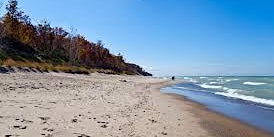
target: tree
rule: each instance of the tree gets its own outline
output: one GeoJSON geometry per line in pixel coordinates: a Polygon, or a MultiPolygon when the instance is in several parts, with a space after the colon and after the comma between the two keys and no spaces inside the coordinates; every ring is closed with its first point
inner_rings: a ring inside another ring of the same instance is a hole
{"type": "Polygon", "coordinates": [[[25,15],[24,16],[24,12],[19,10],[18,5],[18,1],[16,0],[9,0],[7,5],[6,6],[7,13],[4,15],[3,22],[3,29],[5,34],[12,38],[20,40],[31,39],[28,37],[30,33],[34,33],[29,31],[33,31],[33,28],[29,16],[25,15]],[[27,37],[29,38],[26,38],[27,37]]]}
{"type": "Polygon", "coordinates": [[[50,23],[49,23],[45,20],[43,21],[41,22],[43,23],[38,24],[37,29],[36,27],[37,31],[37,45],[38,49],[44,53],[44,54],[48,54],[50,53],[51,45],[52,47],[52,42],[54,38],[52,31],[52,29],[50,25],[50,23]]]}
{"type": "Polygon", "coordinates": [[[17,0],[9,0],[7,5],[6,6],[7,13],[6,15],[11,17],[11,18],[15,20],[19,20],[23,13],[22,11],[18,11],[18,6],[17,8],[18,4],[17,0]]]}
{"type": "Polygon", "coordinates": [[[72,28],[70,33],[61,27],[51,27],[50,23],[45,20],[37,25],[33,25],[29,16],[24,14],[25,13],[18,8],[18,0],[9,0],[6,6],[7,13],[3,17],[0,23],[0,45],[4,45],[5,47],[0,49],[5,49],[14,56],[20,55],[19,59],[24,60],[27,60],[22,58],[28,57],[28,59],[38,58],[35,60],[48,62],[52,64],[62,64],[92,68],[109,69],[116,72],[121,73],[125,72],[129,74],[142,74],[142,69],[138,66],[133,64],[129,64],[125,62],[125,60],[121,54],[115,55],[111,54],[109,50],[105,48],[103,42],[100,40],[95,43],[88,41],[85,37],[81,35],[76,33],[76,29],[72,28]],[[8,41],[5,43],[1,40],[8,41]]]}
{"type": "Polygon", "coordinates": [[[67,58],[65,54],[66,54],[66,53],[65,49],[66,50],[65,46],[67,45],[67,41],[66,38],[68,34],[67,30],[66,32],[62,27],[56,27],[52,29],[52,34],[53,32],[54,38],[52,44],[52,46],[49,54],[54,56],[58,56],[62,59],[67,60],[67,58]]]}
{"type": "Polygon", "coordinates": [[[67,47],[68,51],[69,64],[72,65],[76,63],[76,41],[75,39],[77,34],[75,33],[77,33],[77,29],[76,29],[72,27],[70,27],[70,33],[68,35],[69,43],[67,47]]]}
{"type": "Polygon", "coordinates": [[[15,0],[9,0],[7,5],[6,6],[7,13],[5,14],[3,22],[4,22],[4,32],[8,35],[13,38],[15,37],[15,32],[17,25],[19,22],[18,18],[20,18],[17,16],[21,16],[21,12],[18,12],[18,8],[17,6],[18,2],[15,0]]]}

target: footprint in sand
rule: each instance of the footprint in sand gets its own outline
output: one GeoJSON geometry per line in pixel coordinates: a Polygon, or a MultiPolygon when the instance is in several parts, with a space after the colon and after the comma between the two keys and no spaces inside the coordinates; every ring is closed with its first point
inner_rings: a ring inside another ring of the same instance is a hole
{"type": "Polygon", "coordinates": [[[147,119],[150,121],[152,122],[150,123],[157,123],[157,121],[152,119],[147,119]]]}
{"type": "Polygon", "coordinates": [[[161,132],[162,135],[167,135],[167,133],[165,132],[161,132]]]}
{"type": "Polygon", "coordinates": [[[26,126],[19,126],[15,125],[17,126],[13,126],[13,128],[18,129],[26,129],[28,127],[26,126]]]}
{"type": "Polygon", "coordinates": [[[71,122],[73,123],[77,123],[78,121],[78,119],[72,119],[71,122]]]}
{"type": "Polygon", "coordinates": [[[109,127],[106,125],[110,123],[108,122],[99,121],[96,123],[102,124],[104,124],[99,127],[105,128],[109,127]]]}
{"type": "Polygon", "coordinates": [[[47,128],[43,128],[44,131],[53,132],[55,130],[53,129],[47,128]]]}
{"type": "Polygon", "coordinates": [[[46,134],[48,135],[44,134],[40,134],[43,136],[48,137],[53,137],[53,135],[51,134],[46,134]]]}
{"type": "Polygon", "coordinates": [[[104,128],[107,128],[107,125],[103,125],[100,127],[104,128]]]}
{"type": "Polygon", "coordinates": [[[73,133],[77,135],[77,137],[91,137],[91,136],[83,134],[77,133],[73,133]]]}
{"type": "Polygon", "coordinates": [[[22,119],[17,119],[19,118],[15,119],[15,121],[25,123],[33,123],[33,121],[22,119]]]}
{"type": "Polygon", "coordinates": [[[43,120],[41,121],[46,121],[50,119],[50,117],[39,117],[39,119],[43,120]]]}
{"type": "Polygon", "coordinates": [[[38,118],[42,120],[42,124],[48,123],[46,122],[51,118],[49,117],[40,117],[38,118]]]}

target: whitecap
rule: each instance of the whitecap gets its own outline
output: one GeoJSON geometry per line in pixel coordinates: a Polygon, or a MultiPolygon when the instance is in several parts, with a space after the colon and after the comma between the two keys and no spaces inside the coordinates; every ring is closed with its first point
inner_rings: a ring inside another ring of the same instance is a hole
{"type": "Polygon", "coordinates": [[[229,88],[225,87],[223,87],[223,90],[229,90],[229,88]]]}
{"type": "Polygon", "coordinates": [[[218,84],[218,82],[209,82],[209,84],[218,84]]]}
{"type": "Polygon", "coordinates": [[[192,78],[186,77],[183,78],[186,80],[188,80],[192,78]]]}
{"type": "Polygon", "coordinates": [[[191,79],[190,82],[194,83],[198,83],[199,82],[193,79],[191,79]]]}
{"type": "Polygon", "coordinates": [[[227,92],[236,92],[241,90],[235,89],[228,89],[227,92]]]}
{"type": "Polygon", "coordinates": [[[183,79],[193,83],[197,83],[199,81],[197,81],[192,78],[188,77],[184,77],[183,79]]]}
{"type": "Polygon", "coordinates": [[[208,89],[218,89],[222,88],[222,86],[212,85],[203,84],[199,84],[200,87],[208,89]]]}
{"type": "Polygon", "coordinates": [[[268,83],[256,82],[245,82],[242,84],[247,85],[253,85],[251,86],[264,85],[268,83]]]}
{"type": "Polygon", "coordinates": [[[217,92],[214,94],[219,95],[229,97],[243,100],[257,103],[262,104],[273,106],[274,106],[274,100],[269,99],[259,98],[257,97],[244,95],[232,92],[217,92]]]}
{"type": "Polygon", "coordinates": [[[182,87],[173,87],[176,89],[189,90],[193,91],[197,91],[202,92],[200,91],[205,92],[211,93],[211,91],[207,90],[196,89],[192,88],[182,87]]]}
{"type": "Polygon", "coordinates": [[[226,88],[228,87],[223,87],[223,90],[227,92],[232,92],[233,93],[238,91],[242,91],[238,89],[226,88]]]}
{"type": "Polygon", "coordinates": [[[238,79],[227,79],[224,81],[228,82],[240,80],[238,79]]]}

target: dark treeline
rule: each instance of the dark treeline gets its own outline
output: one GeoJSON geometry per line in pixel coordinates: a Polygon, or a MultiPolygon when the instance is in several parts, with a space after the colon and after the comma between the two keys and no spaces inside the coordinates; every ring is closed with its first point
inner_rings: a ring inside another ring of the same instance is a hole
{"type": "Polygon", "coordinates": [[[1,46],[0,51],[0,59],[3,61],[10,58],[16,61],[18,61],[45,62],[55,65],[66,65],[83,67],[93,69],[104,69],[111,70],[117,73],[133,74],[142,75],[151,75],[142,70],[142,68],[134,64],[126,63],[124,59],[121,55],[115,55],[111,54],[107,48],[105,48],[101,41],[94,43],[86,40],[84,36],[77,34],[70,33],[61,27],[52,27],[47,21],[43,21],[37,25],[33,25],[29,16],[24,14],[25,13],[18,8],[18,0],[10,0],[6,6],[6,12],[1,19],[0,28],[0,42],[1,46]]]}

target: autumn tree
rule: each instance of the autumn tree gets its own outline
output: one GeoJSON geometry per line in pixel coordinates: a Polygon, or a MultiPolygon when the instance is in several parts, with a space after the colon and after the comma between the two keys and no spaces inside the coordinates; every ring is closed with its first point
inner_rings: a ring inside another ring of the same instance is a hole
{"type": "Polygon", "coordinates": [[[17,0],[9,0],[7,5],[6,6],[7,13],[4,16],[3,22],[4,27],[4,31],[9,37],[16,38],[17,34],[18,27],[20,22],[19,21],[19,20],[22,16],[23,12],[22,11],[18,11],[18,6],[17,8],[18,3],[17,0]]]}
{"type": "MultiPolygon", "coordinates": [[[[118,56],[111,54],[109,50],[105,48],[103,42],[99,41],[95,43],[89,41],[82,35],[76,33],[75,29],[71,29],[70,33],[61,27],[51,27],[50,23],[45,20],[37,25],[33,25],[29,16],[25,15],[23,11],[18,8],[18,0],[9,0],[6,6],[7,13],[3,17],[0,23],[0,45],[4,44],[3,43],[2,39],[7,39],[10,43],[5,45],[9,45],[8,51],[12,50],[18,52],[24,51],[24,57],[19,58],[24,58],[25,56],[29,56],[32,58],[39,58],[39,62],[41,60],[52,64],[78,66],[89,68],[108,69],[118,73],[140,74],[144,71],[139,66],[132,64],[126,63],[122,55],[120,53],[118,56]],[[21,48],[14,50],[12,48],[16,47],[16,46],[21,48]],[[32,51],[32,53],[26,52],[27,51],[32,51]],[[33,52],[36,55],[32,55],[33,52]]],[[[2,50],[0,46],[0,55],[2,50]]],[[[13,54],[16,52],[10,52],[13,54]]]]}
{"type": "Polygon", "coordinates": [[[3,20],[3,33],[7,36],[13,39],[20,41],[25,44],[33,44],[35,37],[35,29],[34,27],[31,23],[29,16],[25,15],[24,16],[24,12],[19,10],[17,0],[9,0],[7,5],[6,6],[7,13],[4,15],[3,20]]]}
{"type": "Polygon", "coordinates": [[[45,20],[43,21],[41,22],[43,23],[38,24],[37,28],[36,26],[37,34],[37,41],[36,39],[37,44],[37,48],[42,52],[45,54],[49,54],[52,46],[52,41],[53,43],[54,36],[52,32],[52,29],[49,23],[45,20]]]}

